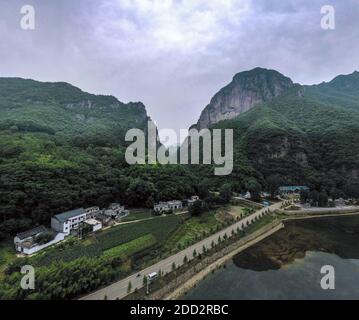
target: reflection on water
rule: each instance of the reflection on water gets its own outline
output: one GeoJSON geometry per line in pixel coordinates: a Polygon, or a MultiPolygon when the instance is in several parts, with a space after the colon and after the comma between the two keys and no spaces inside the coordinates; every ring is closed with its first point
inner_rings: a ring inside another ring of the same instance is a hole
{"type": "Polygon", "coordinates": [[[335,218],[295,221],[287,224],[285,229],[279,232],[235,257],[234,261],[228,262],[226,267],[210,275],[195,288],[186,295],[183,299],[359,299],[359,217],[342,217],[335,218]],[[323,276],[320,272],[323,265],[332,265],[335,269],[335,290],[323,290],[320,285],[320,281],[323,276]]]}

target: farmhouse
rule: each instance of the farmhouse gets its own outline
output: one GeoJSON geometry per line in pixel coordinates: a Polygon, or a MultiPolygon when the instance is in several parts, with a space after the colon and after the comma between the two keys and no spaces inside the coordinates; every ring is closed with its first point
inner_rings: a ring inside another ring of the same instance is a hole
{"type": "Polygon", "coordinates": [[[81,208],[69,211],[56,215],[51,218],[51,225],[52,231],[47,229],[43,226],[37,227],[22,233],[20,233],[14,238],[14,242],[16,250],[25,254],[32,254],[47,247],[65,239],[72,231],[78,229],[80,225],[86,227],[91,233],[102,229],[103,225],[108,225],[111,220],[129,215],[129,211],[124,209],[124,207],[116,203],[110,205],[108,210],[100,210],[100,208],[96,206],[85,209],[81,208]],[[43,238],[38,236],[44,234],[43,238]]]}
{"type": "Polygon", "coordinates": [[[167,202],[168,206],[170,210],[174,210],[181,209],[182,207],[182,202],[178,200],[175,200],[167,202]]]}
{"type": "Polygon", "coordinates": [[[50,234],[51,237],[51,231],[44,227],[45,226],[40,226],[24,232],[17,234],[14,240],[15,248],[17,251],[27,255],[31,255],[47,247],[57,243],[64,240],[65,234],[62,233],[54,234],[52,240],[42,244],[40,240],[39,242],[40,235],[45,234],[50,234]]]}
{"type": "Polygon", "coordinates": [[[197,196],[192,196],[190,200],[189,198],[187,202],[188,204],[188,206],[190,206],[194,204],[195,202],[200,200],[201,199],[197,196]]]}
{"type": "Polygon", "coordinates": [[[181,201],[177,200],[173,200],[171,201],[165,202],[161,202],[157,204],[154,205],[154,211],[158,213],[159,212],[166,212],[172,210],[177,210],[182,208],[183,206],[181,201]]]}
{"type": "Polygon", "coordinates": [[[103,212],[100,212],[100,213],[96,215],[96,220],[100,221],[102,225],[103,226],[107,226],[112,221],[112,217],[110,216],[105,215],[103,212]]]}
{"type": "Polygon", "coordinates": [[[51,220],[51,226],[54,231],[61,232],[61,233],[70,234],[71,229],[77,229],[79,225],[79,223],[83,222],[88,219],[87,218],[88,213],[83,208],[77,209],[65,212],[54,216],[51,220]]]}
{"type": "Polygon", "coordinates": [[[101,212],[100,208],[97,206],[93,206],[95,207],[91,207],[86,209],[85,208],[86,216],[89,220],[89,218],[94,218],[97,214],[101,212]]]}
{"type": "Polygon", "coordinates": [[[154,211],[157,212],[162,212],[169,211],[169,207],[167,202],[161,202],[159,203],[154,205],[154,211]]]}
{"type": "Polygon", "coordinates": [[[106,216],[113,218],[111,219],[122,218],[126,216],[129,215],[129,211],[127,210],[125,210],[124,206],[120,206],[122,205],[116,203],[112,203],[107,210],[104,210],[102,214],[106,216]]]}
{"type": "Polygon", "coordinates": [[[47,232],[47,229],[43,226],[39,226],[24,232],[17,234],[15,238],[14,237],[14,242],[16,250],[21,252],[22,251],[21,248],[24,243],[28,242],[33,242],[33,241],[36,237],[42,233],[47,232]]]}
{"type": "Polygon", "coordinates": [[[89,219],[84,222],[84,223],[92,228],[92,232],[95,232],[101,229],[102,229],[102,224],[101,222],[94,219],[89,219]]]}

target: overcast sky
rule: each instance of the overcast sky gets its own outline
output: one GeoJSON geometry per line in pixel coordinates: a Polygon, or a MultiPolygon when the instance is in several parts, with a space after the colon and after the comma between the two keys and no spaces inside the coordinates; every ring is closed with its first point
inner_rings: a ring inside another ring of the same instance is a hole
{"type": "Polygon", "coordinates": [[[359,0],[176,0],[0,0],[0,76],[12,76],[36,79],[42,81],[66,81],[88,92],[114,95],[123,102],[142,101],[146,106],[148,113],[156,122],[159,128],[187,128],[198,120],[200,113],[217,91],[232,80],[233,74],[259,66],[278,70],[296,82],[310,84],[329,80],[338,74],[347,74],[359,69],[359,0]],[[33,32],[20,29],[20,8],[26,4],[32,4],[36,11],[36,28],[33,32]],[[336,14],[336,30],[322,30],[321,25],[321,7],[327,4],[334,6],[336,14]]]}

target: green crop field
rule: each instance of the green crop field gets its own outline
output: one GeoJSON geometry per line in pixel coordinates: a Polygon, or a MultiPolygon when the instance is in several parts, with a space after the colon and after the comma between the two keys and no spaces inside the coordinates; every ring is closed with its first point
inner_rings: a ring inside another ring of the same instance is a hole
{"type": "Polygon", "coordinates": [[[37,266],[44,266],[60,260],[67,262],[75,260],[82,257],[101,257],[105,252],[104,257],[115,257],[116,253],[130,255],[156,244],[162,244],[176,229],[180,225],[181,217],[173,215],[172,216],[162,217],[149,220],[122,225],[117,226],[94,235],[90,239],[88,238],[79,243],[75,242],[70,245],[63,245],[54,247],[40,254],[30,258],[32,263],[37,266]]]}
{"type": "Polygon", "coordinates": [[[128,216],[120,220],[123,222],[146,219],[153,217],[149,209],[131,209],[131,214],[128,216]]]}
{"type": "Polygon", "coordinates": [[[150,247],[156,243],[156,238],[151,234],[149,234],[133,240],[121,245],[114,247],[103,252],[103,256],[113,258],[111,257],[129,256],[141,250],[143,250],[150,247]]]}
{"type": "Polygon", "coordinates": [[[213,233],[222,222],[215,218],[215,212],[206,213],[199,217],[192,217],[187,220],[173,233],[169,239],[166,244],[166,248],[169,250],[184,248],[188,246],[197,240],[199,236],[203,235],[204,233],[208,234],[213,233]]]}

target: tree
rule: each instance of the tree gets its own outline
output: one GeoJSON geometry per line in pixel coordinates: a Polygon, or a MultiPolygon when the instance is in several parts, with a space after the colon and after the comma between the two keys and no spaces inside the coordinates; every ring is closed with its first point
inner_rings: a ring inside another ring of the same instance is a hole
{"type": "Polygon", "coordinates": [[[326,191],[322,190],[324,191],[321,191],[319,195],[318,202],[319,207],[327,207],[328,205],[328,196],[326,192],[326,191]]]}
{"type": "Polygon", "coordinates": [[[355,179],[351,178],[353,179],[348,179],[347,183],[345,184],[344,189],[345,192],[348,197],[359,198],[359,179],[355,179]]]}
{"type": "MultiPolygon", "coordinates": [[[[156,189],[153,183],[151,182],[146,181],[140,178],[136,178],[131,181],[128,188],[127,189],[126,194],[127,202],[132,205],[137,206],[142,203],[146,203],[149,198],[154,196],[156,193],[156,189]]],[[[148,205],[152,204],[152,202],[151,201],[146,204],[148,205]]]]}
{"type": "Polygon", "coordinates": [[[193,257],[194,259],[197,255],[197,251],[195,249],[193,252],[193,257]]]}
{"type": "Polygon", "coordinates": [[[319,198],[319,192],[316,190],[314,190],[310,192],[311,205],[314,206],[318,206],[319,198]]]}
{"type": "Polygon", "coordinates": [[[219,191],[220,198],[223,203],[229,203],[232,197],[232,188],[230,184],[226,183],[227,184],[222,185],[219,191]]]}
{"type": "Polygon", "coordinates": [[[251,179],[248,179],[245,185],[246,189],[251,193],[251,197],[253,201],[261,201],[260,192],[262,188],[260,184],[258,183],[256,179],[253,178],[249,178],[251,179]]]}
{"type": "Polygon", "coordinates": [[[172,264],[172,271],[176,270],[176,265],[174,261],[172,264]]]}
{"type": "Polygon", "coordinates": [[[300,193],[300,200],[302,204],[303,204],[307,203],[310,197],[309,191],[307,190],[301,190],[300,193]]]}
{"type": "Polygon", "coordinates": [[[132,290],[132,285],[131,280],[128,284],[127,293],[130,293],[132,290]]]}
{"type": "Polygon", "coordinates": [[[200,182],[197,188],[197,192],[199,197],[202,199],[203,199],[207,198],[210,194],[209,189],[210,191],[211,183],[209,179],[204,179],[204,180],[200,182]]]}
{"type": "Polygon", "coordinates": [[[36,238],[36,242],[40,245],[45,244],[53,240],[54,238],[54,234],[51,232],[46,232],[39,234],[36,238]]]}
{"type": "Polygon", "coordinates": [[[188,210],[189,210],[190,215],[195,216],[201,215],[203,211],[202,202],[203,201],[197,200],[191,205],[190,205],[188,210]]]}
{"type": "Polygon", "coordinates": [[[283,179],[278,175],[272,175],[268,177],[266,181],[268,186],[269,191],[272,199],[274,198],[279,188],[283,183],[283,179]]]}
{"type": "Polygon", "coordinates": [[[183,262],[185,265],[188,261],[187,255],[185,255],[183,261],[183,262]]]}

